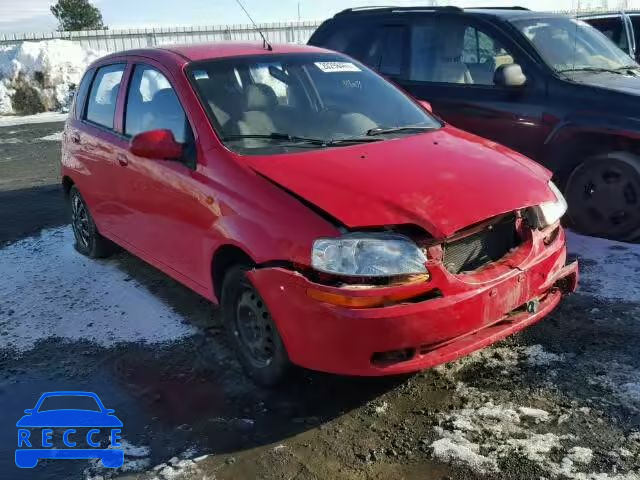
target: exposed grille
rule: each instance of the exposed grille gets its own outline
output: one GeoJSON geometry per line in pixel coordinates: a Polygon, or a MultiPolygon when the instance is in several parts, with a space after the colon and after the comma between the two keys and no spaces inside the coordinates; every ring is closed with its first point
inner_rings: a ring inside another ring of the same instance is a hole
{"type": "Polygon", "coordinates": [[[497,222],[486,227],[481,231],[460,239],[444,244],[444,264],[448,271],[455,274],[476,270],[488,263],[501,259],[512,249],[521,243],[515,227],[515,216],[510,215],[497,222]]]}

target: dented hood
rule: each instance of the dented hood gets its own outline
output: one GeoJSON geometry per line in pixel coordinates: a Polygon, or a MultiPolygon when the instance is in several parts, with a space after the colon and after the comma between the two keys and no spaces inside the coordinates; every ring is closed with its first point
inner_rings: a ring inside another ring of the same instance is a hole
{"type": "Polygon", "coordinates": [[[555,199],[547,184],[551,174],[546,169],[504,147],[448,126],[441,130],[384,141],[345,147],[301,151],[291,154],[243,157],[255,171],[313,204],[350,228],[408,224],[419,225],[436,238],[444,238],[461,229],[493,216],[555,199]]]}

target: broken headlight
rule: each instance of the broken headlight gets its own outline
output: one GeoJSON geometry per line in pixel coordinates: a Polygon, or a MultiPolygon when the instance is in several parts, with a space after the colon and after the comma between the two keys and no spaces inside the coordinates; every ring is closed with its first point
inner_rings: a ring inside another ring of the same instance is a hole
{"type": "Polygon", "coordinates": [[[545,202],[529,209],[530,221],[532,224],[539,228],[544,228],[557,222],[563,216],[567,209],[567,204],[565,198],[555,184],[549,180],[548,185],[556,197],[556,201],[545,202]]]}
{"type": "Polygon", "coordinates": [[[389,233],[350,233],[337,238],[327,238],[319,239],[314,242],[312,253],[312,265],[315,270],[333,274],[368,277],[379,277],[428,273],[425,266],[426,258],[424,254],[415,243],[405,236],[389,233]]]}

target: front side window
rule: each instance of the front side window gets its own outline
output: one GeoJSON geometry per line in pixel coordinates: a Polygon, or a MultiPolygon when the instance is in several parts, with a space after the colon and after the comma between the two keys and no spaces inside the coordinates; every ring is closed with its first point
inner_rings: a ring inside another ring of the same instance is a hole
{"type": "Polygon", "coordinates": [[[114,117],[119,90],[125,66],[124,64],[115,64],[99,68],[96,73],[91,89],[86,111],[86,119],[94,123],[108,128],[113,130],[114,124],[114,117]]]}
{"type": "Polygon", "coordinates": [[[124,130],[126,135],[133,136],[143,132],[159,129],[167,129],[172,132],[177,142],[186,143],[188,139],[188,125],[185,113],[174,90],[166,77],[155,68],[144,65],[136,65],[129,89],[127,99],[124,130]]]}
{"type": "Polygon", "coordinates": [[[512,22],[533,45],[546,63],[557,72],[566,73],[592,71],[615,71],[639,67],[626,54],[612,43],[606,36],[585,22],[564,17],[553,17],[551,18],[518,20],[512,22]]]}
{"type": "Polygon", "coordinates": [[[461,18],[442,18],[435,22],[415,24],[412,28],[411,37],[411,49],[409,79],[415,81],[480,85],[494,85],[494,77],[496,69],[503,65],[514,63],[513,55],[491,35],[478,29],[461,18]]]}
{"type": "Polygon", "coordinates": [[[392,135],[409,134],[426,129],[440,128],[441,124],[394,86],[368,69],[363,65],[339,54],[283,54],[285,55],[252,56],[197,62],[189,67],[189,74],[202,103],[208,110],[221,139],[231,148],[244,153],[280,153],[302,148],[326,148],[350,142],[381,141],[392,135]]]}

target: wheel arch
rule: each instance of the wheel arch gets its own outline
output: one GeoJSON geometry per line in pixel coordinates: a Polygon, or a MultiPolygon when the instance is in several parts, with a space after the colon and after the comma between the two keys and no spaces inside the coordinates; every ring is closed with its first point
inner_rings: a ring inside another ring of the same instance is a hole
{"type": "Polygon", "coordinates": [[[218,247],[215,251],[212,257],[211,262],[212,291],[214,296],[214,300],[220,304],[222,288],[225,276],[233,266],[241,264],[252,266],[257,265],[254,260],[244,249],[232,244],[225,244],[218,247]]]}
{"type": "Polygon", "coordinates": [[[75,182],[68,175],[64,175],[62,179],[62,185],[64,193],[65,196],[68,197],[71,189],[75,184],[75,182]]]}
{"type": "Polygon", "coordinates": [[[587,158],[599,155],[616,152],[627,152],[640,156],[640,132],[631,132],[617,129],[610,126],[587,126],[571,123],[555,128],[545,142],[545,166],[554,172],[553,179],[564,192],[567,181],[572,172],[587,158]]]}

